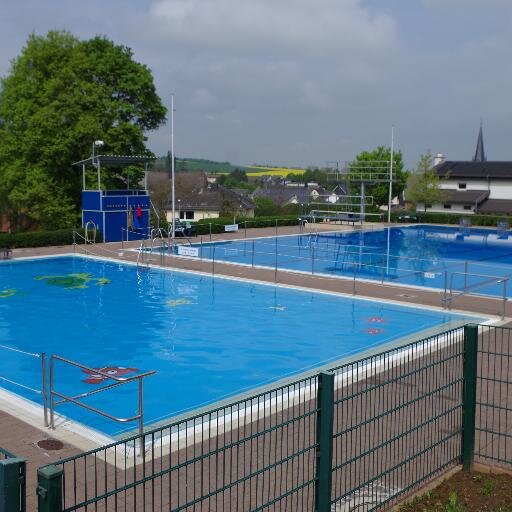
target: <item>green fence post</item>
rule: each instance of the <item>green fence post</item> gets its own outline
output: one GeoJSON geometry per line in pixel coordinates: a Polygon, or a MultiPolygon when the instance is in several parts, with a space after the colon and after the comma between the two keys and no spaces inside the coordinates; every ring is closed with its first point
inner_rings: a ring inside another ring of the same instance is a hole
{"type": "Polygon", "coordinates": [[[26,508],[26,487],[25,476],[26,460],[19,458],[8,458],[4,460],[0,460],[0,512],[25,512],[26,508]]]}
{"type": "Polygon", "coordinates": [[[62,480],[63,470],[54,465],[50,465],[42,468],[39,468],[37,472],[38,478],[37,495],[38,493],[38,512],[62,512],[63,508],[62,503],[62,480]]]}
{"type": "Polygon", "coordinates": [[[331,373],[321,372],[318,377],[317,414],[317,465],[315,503],[315,512],[330,512],[331,508],[332,466],[333,424],[334,394],[334,374],[331,373]]]}
{"type": "Polygon", "coordinates": [[[474,324],[464,326],[464,343],[463,388],[463,407],[462,430],[462,462],[464,471],[470,471],[472,467],[474,456],[475,434],[476,400],[477,366],[478,334],[478,326],[474,324]]]}

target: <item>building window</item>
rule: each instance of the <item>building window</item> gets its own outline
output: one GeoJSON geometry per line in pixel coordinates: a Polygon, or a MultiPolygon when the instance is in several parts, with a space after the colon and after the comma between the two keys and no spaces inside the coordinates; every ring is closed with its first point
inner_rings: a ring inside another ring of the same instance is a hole
{"type": "Polygon", "coordinates": [[[445,204],[443,205],[444,209],[451,209],[451,204],[445,204]]]}
{"type": "Polygon", "coordinates": [[[425,204],[425,207],[428,208],[432,208],[432,204],[425,204]]]}
{"type": "Polygon", "coordinates": [[[458,183],[458,188],[461,189],[465,189],[467,188],[467,184],[465,183],[458,183]]]}
{"type": "Polygon", "coordinates": [[[471,205],[464,205],[464,209],[467,210],[471,210],[471,205]]]}
{"type": "Polygon", "coordinates": [[[194,211],[186,211],[185,214],[185,219],[188,220],[193,220],[194,218],[194,211]]]}

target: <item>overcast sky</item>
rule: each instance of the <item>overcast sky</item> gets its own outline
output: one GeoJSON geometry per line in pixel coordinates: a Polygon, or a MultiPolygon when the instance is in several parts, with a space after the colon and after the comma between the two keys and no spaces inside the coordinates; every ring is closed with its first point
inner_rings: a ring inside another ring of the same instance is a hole
{"type": "MultiPolygon", "coordinates": [[[[171,91],[175,93],[175,147],[177,156],[201,157],[241,164],[262,163],[293,165],[325,165],[327,161],[347,161],[363,150],[390,143],[391,125],[395,126],[397,146],[403,151],[407,166],[414,167],[420,154],[429,149],[445,153],[449,159],[471,159],[474,152],[479,124],[483,118],[485,147],[490,160],[512,160],[512,0],[71,0],[0,0],[0,75],[4,76],[30,33],[44,34],[51,29],[66,29],[83,39],[99,34],[132,48],[136,59],[152,68],[159,94],[169,107],[171,91]]],[[[170,146],[170,123],[149,135],[149,146],[156,154],[164,154],[170,146]]]]}

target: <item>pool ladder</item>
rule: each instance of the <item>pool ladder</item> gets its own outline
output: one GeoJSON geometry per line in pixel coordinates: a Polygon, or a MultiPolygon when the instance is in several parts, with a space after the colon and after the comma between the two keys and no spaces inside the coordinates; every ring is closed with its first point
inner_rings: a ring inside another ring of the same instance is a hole
{"type": "Polygon", "coordinates": [[[451,272],[445,271],[444,281],[444,291],[442,295],[441,302],[444,309],[451,309],[453,301],[458,297],[466,295],[470,295],[474,292],[495,284],[502,285],[502,293],[501,298],[502,306],[502,310],[500,315],[502,320],[506,317],[506,309],[508,298],[507,291],[507,287],[510,279],[509,275],[498,276],[481,274],[468,272],[468,262],[465,262],[464,272],[451,272]],[[462,289],[456,289],[454,285],[454,277],[463,277],[463,285],[462,289]],[[468,283],[468,278],[474,277],[480,280],[473,283],[468,283]]]}

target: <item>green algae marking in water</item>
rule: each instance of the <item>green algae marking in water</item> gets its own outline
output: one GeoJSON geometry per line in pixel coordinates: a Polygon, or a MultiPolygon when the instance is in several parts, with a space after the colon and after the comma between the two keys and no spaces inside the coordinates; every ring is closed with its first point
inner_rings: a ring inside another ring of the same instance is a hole
{"type": "Polygon", "coordinates": [[[68,289],[83,289],[87,288],[90,282],[94,282],[98,286],[103,286],[112,282],[108,279],[104,278],[94,278],[90,273],[73,273],[61,276],[57,275],[53,276],[39,276],[34,279],[39,280],[44,280],[48,285],[57,286],[68,289]]]}
{"type": "Polygon", "coordinates": [[[167,304],[168,305],[172,307],[177,307],[178,306],[192,304],[192,301],[191,301],[187,299],[171,299],[166,302],[167,304]]]}
{"type": "Polygon", "coordinates": [[[11,297],[17,293],[17,290],[13,289],[7,289],[3,290],[0,290],[0,298],[7,298],[11,297]]]}

